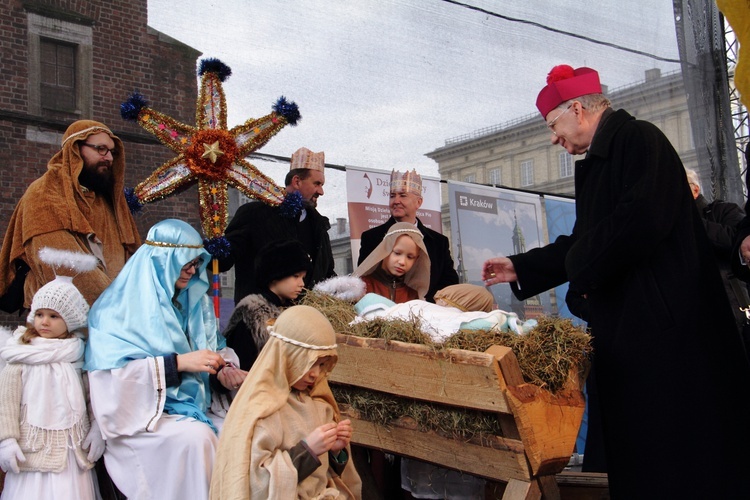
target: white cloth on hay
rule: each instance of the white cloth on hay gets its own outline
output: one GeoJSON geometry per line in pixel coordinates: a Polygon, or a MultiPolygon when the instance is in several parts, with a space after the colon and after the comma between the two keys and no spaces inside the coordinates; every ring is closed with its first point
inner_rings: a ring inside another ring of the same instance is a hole
{"type": "Polygon", "coordinates": [[[419,319],[420,329],[436,343],[442,343],[461,329],[476,330],[486,330],[495,329],[522,334],[536,323],[532,320],[525,322],[520,321],[515,313],[503,311],[498,309],[490,312],[464,312],[457,308],[439,305],[422,300],[413,300],[400,304],[396,304],[386,298],[373,293],[369,293],[354,305],[358,315],[350,324],[371,321],[378,318],[411,321],[415,318],[419,319]]]}

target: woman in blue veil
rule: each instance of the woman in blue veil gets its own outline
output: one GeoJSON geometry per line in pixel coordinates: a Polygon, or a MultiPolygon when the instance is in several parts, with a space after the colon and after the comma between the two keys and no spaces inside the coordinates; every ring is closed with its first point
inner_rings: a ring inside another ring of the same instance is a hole
{"type": "Polygon", "coordinates": [[[209,287],[206,270],[211,255],[204,249],[199,233],[184,221],[169,219],[153,225],[146,240],[91,308],[84,369],[88,371],[92,406],[106,441],[105,462],[109,474],[120,491],[129,498],[207,498],[213,461],[221,419],[210,411],[212,392],[227,392],[238,387],[246,374],[227,364],[225,360],[237,361],[234,353],[226,349],[224,338],[218,332],[217,321],[206,293],[209,287]]]}

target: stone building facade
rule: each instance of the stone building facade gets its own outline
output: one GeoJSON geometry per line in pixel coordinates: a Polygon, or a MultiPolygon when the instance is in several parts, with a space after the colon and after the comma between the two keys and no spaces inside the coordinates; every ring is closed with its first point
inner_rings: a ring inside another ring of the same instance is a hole
{"type": "MultiPolygon", "coordinates": [[[[441,179],[462,181],[572,196],[574,195],[574,162],[582,156],[572,156],[559,146],[551,144],[549,130],[537,111],[505,123],[446,140],[444,146],[426,154],[438,163],[441,179]]],[[[615,109],[623,108],[638,118],[652,122],[665,133],[679,154],[686,168],[693,168],[700,173],[690,126],[690,119],[682,76],[680,71],[662,75],[659,69],[646,70],[644,80],[628,86],[604,91],[615,109]]],[[[450,223],[447,204],[442,208],[444,233],[450,234],[450,223]]],[[[447,201],[447,186],[443,185],[442,199],[447,201]]]]}

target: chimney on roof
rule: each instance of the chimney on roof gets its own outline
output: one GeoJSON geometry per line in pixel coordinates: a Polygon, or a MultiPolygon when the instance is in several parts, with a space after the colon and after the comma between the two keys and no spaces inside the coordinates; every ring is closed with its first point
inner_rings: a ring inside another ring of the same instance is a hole
{"type": "Polygon", "coordinates": [[[654,68],[645,71],[645,79],[647,82],[656,80],[660,78],[661,76],[661,70],[658,68],[654,68]]]}

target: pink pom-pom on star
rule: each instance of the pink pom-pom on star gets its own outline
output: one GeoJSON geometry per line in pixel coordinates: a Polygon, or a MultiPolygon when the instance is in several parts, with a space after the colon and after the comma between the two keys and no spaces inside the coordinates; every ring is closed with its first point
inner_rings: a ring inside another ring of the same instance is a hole
{"type": "Polygon", "coordinates": [[[559,65],[552,68],[548,74],[546,80],[548,85],[555,82],[571,78],[575,76],[574,70],[571,66],[567,65],[559,65]]]}

